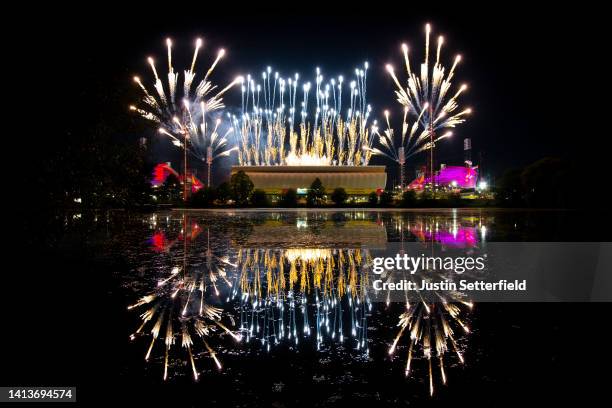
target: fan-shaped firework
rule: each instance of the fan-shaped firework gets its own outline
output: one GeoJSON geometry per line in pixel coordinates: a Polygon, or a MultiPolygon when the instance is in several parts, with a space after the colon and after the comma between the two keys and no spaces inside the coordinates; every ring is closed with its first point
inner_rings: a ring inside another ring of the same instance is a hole
{"type": "Polygon", "coordinates": [[[191,277],[186,276],[179,267],[174,267],[168,278],[159,282],[159,287],[155,292],[143,297],[136,303],[128,307],[128,309],[143,307],[148,308],[140,315],[142,323],[131,338],[144,334],[149,322],[153,322],[149,332],[152,338],[144,358],[148,361],[162,329],[165,346],[164,369],[163,379],[167,379],[169,357],[177,336],[181,336],[181,346],[186,350],[191,366],[194,379],[198,380],[198,374],[195,364],[192,348],[194,344],[192,335],[199,339],[220,370],[221,364],[207,340],[219,327],[240,342],[240,336],[234,333],[221,322],[222,309],[209,305],[204,298],[205,287],[204,279],[197,281],[191,277]],[[194,308],[198,310],[194,313],[194,308]]]}
{"type": "Polygon", "coordinates": [[[343,117],[343,90],[346,85],[343,77],[332,78],[325,84],[321,71],[317,67],[314,86],[309,82],[301,83],[299,74],[286,78],[281,78],[278,72],[273,72],[270,66],[262,74],[262,84],[258,83],[249,75],[242,87],[242,113],[240,117],[232,116],[234,127],[240,130],[239,150],[239,165],[367,165],[371,155],[370,149],[372,142],[368,125],[368,120],[371,109],[366,100],[366,86],[368,65],[366,62],[363,67],[355,70],[355,79],[349,82],[349,104],[343,117]],[[309,112],[312,94],[314,94],[314,113],[309,112]]]}
{"type": "MultiPolygon", "coordinates": [[[[390,114],[388,110],[384,111],[385,121],[387,127],[381,134],[377,127],[373,127],[372,132],[378,137],[378,141],[384,150],[373,147],[371,150],[374,154],[383,155],[403,165],[404,160],[430,147],[428,140],[429,132],[419,127],[421,117],[427,109],[427,105],[425,105],[412,125],[409,124],[408,116],[409,108],[404,108],[401,127],[401,137],[397,138],[395,131],[391,125],[390,118],[390,114]]],[[[437,137],[436,141],[452,136],[452,131],[447,131],[442,135],[437,137]]]]}
{"type": "MultiPolygon", "coordinates": [[[[441,380],[445,384],[447,380],[444,363],[447,352],[453,351],[461,364],[465,362],[457,341],[459,336],[470,332],[465,316],[473,309],[474,304],[461,292],[448,290],[426,294],[419,292],[404,292],[406,311],[400,315],[398,324],[400,328],[389,350],[389,354],[395,354],[399,342],[405,334],[409,334],[405,376],[409,376],[413,359],[419,352],[427,359],[430,395],[434,393],[434,372],[432,360],[438,359],[441,380]]],[[[425,217],[417,216],[413,223],[403,223],[402,217],[395,217],[394,222],[403,242],[404,230],[408,231],[418,242],[437,242],[446,248],[464,248],[469,249],[484,244],[487,236],[483,218],[469,217],[458,219],[454,211],[452,219],[425,217]]],[[[426,279],[433,282],[451,280],[457,278],[453,274],[429,272],[426,279]]],[[[401,278],[415,282],[415,276],[401,271],[401,278]]],[[[387,305],[390,305],[390,290],[387,294],[387,305]]]]}
{"type": "Polygon", "coordinates": [[[463,320],[462,313],[465,305],[470,311],[474,305],[470,302],[466,301],[450,303],[440,294],[440,302],[430,303],[421,300],[412,305],[407,302],[407,310],[400,315],[398,325],[400,329],[389,350],[389,354],[394,354],[399,340],[405,332],[409,333],[409,340],[405,373],[406,377],[410,374],[413,357],[420,349],[428,364],[429,384],[430,395],[434,393],[434,377],[432,363],[432,359],[436,357],[439,361],[440,375],[443,383],[446,384],[447,379],[444,364],[444,357],[451,347],[460,362],[464,364],[464,359],[458,346],[455,331],[459,327],[463,333],[469,333],[469,328],[463,320]]]}
{"type": "Polygon", "coordinates": [[[414,154],[427,149],[431,150],[430,172],[433,172],[433,149],[439,140],[449,137],[452,133],[443,131],[449,128],[453,128],[465,121],[465,116],[471,112],[469,108],[460,111],[458,97],[467,89],[467,85],[463,84],[452,93],[451,89],[456,67],[461,60],[461,55],[456,56],[449,71],[440,60],[444,37],[438,37],[435,61],[431,65],[430,56],[430,39],[431,27],[427,23],[424,60],[421,64],[419,73],[412,71],[409,56],[409,50],[407,44],[401,44],[408,78],[405,87],[400,83],[392,66],[388,64],[386,68],[393,80],[397,88],[395,92],[399,103],[404,106],[404,119],[402,125],[401,138],[397,139],[387,120],[388,129],[379,138],[381,145],[387,150],[389,154],[377,150],[376,153],[384,154],[399,162],[399,148],[405,149],[405,156],[414,154]],[[415,119],[414,124],[410,127],[407,120],[408,115],[412,115],[415,119]]]}
{"type": "Polygon", "coordinates": [[[142,117],[159,125],[159,131],[170,138],[175,146],[186,147],[189,152],[202,161],[213,160],[221,156],[227,156],[237,147],[229,147],[228,136],[234,129],[222,125],[220,110],[224,108],[223,95],[236,84],[242,81],[241,77],[237,78],[228,85],[220,90],[211,82],[210,77],[214,69],[225,53],[223,49],[219,51],[214,61],[206,72],[199,79],[196,70],[196,64],[199,51],[202,46],[202,40],[197,40],[190,68],[183,71],[181,87],[180,72],[174,70],[172,58],[172,41],[167,39],[168,57],[167,83],[159,75],[153,58],[149,57],[148,61],[154,75],[153,92],[149,92],[139,77],[135,75],[134,79],[144,94],[139,107],[132,105],[130,109],[139,113],[142,117]],[[194,90],[192,86],[197,82],[194,90]]]}
{"type": "Polygon", "coordinates": [[[130,337],[133,339],[150,333],[151,339],[145,357],[148,361],[154,349],[155,344],[161,333],[165,346],[163,379],[167,379],[170,356],[177,336],[181,338],[181,346],[185,351],[191,367],[194,379],[199,379],[193,352],[194,340],[200,341],[205,350],[214,361],[218,368],[221,369],[221,363],[207,340],[219,329],[227,333],[237,341],[241,340],[240,336],[234,333],[221,321],[223,310],[208,303],[206,299],[206,292],[211,288],[218,297],[217,279],[222,278],[231,288],[231,283],[226,279],[225,267],[230,264],[228,258],[215,255],[208,246],[205,257],[204,268],[191,268],[187,272],[187,240],[193,239],[199,234],[200,228],[196,223],[188,224],[185,218],[179,239],[184,240],[183,265],[173,267],[168,276],[158,281],[155,290],[128,307],[128,309],[145,309],[140,315],[142,321],[139,327],[130,337]]]}

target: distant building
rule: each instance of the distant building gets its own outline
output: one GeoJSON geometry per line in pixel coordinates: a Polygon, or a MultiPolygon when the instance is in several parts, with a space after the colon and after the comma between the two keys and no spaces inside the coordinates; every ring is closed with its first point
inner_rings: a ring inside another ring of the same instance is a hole
{"type": "MultiPolygon", "coordinates": [[[[439,172],[436,173],[435,178],[435,184],[440,187],[448,187],[464,189],[471,189],[476,188],[478,177],[478,166],[449,166],[443,165],[439,172]]],[[[431,178],[422,174],[409,184],[408,188],[418,190],[423,189],[426,185],[431,184],[431,178]]]]}
{"type": "Polygon", "coordinates": [[[248,175],[254,184],[254,189],[260,189],[271,195],[277,195],[288,189],[295,189],[300,194],[306,194],[312,183],[316,178],[320,179],[327,192],[331,193],[336,188],[343,187],[350,196],[365,196],[379,189],[384,189],[387,181],[385,166],[233,166],[230,174],[234,174],[242,170],[248,175]]]}
{"type": "MultiPolygon", "coordinates": [[[[170,162],[163,163],[159,163],[154,167],[152,176],[151,183],[153,187],[158,187],[164,184],[169,176],[171,175],[175,176],[183,185],[184,180],[184,176],[180,174],[175,170],[172,167],[170,162]]],[[[188,171],[187,178],[188,193],[194,193],[204,187],[203,183],[192,173],[188,171]]]]}

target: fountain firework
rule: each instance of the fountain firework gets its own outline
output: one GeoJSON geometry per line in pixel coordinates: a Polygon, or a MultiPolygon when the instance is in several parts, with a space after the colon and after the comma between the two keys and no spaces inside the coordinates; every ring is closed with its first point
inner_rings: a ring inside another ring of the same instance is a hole
{"type": "Polygon", "coordinates": [[[354,69],[355,78],[349,82],[340,76],[325,82],[321,70],[317,67],[314,85],[310,82],[301,83],[299,74],[284,79],[269,66],[261,75],[262,82],[258,83],[249,75],[242,87],[242,113],[238,116],[230,115],[234,128],[239,130],[239,152],[238,157],[240,165],[287,165],[291,166],[310,165],[345,165],[352,166],[367,165],[370,159],[372,142],[368,121],[371,109],[367,102],[367,72],[369,67],[367,61],[362,68],[354,69]],[[346,81],[348,85],[348,106],[343,106],[343,92],[346,93],[346,81]],[[314,95],[314,105],[310,100],[314,95]],[[310,112],[311,104],[315,112],[310,112]]]}

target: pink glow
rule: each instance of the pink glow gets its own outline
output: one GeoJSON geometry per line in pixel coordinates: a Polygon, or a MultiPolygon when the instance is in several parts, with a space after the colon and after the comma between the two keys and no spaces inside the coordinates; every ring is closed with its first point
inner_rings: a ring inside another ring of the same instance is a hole
{"type": "MultiPolygon", "coordinates": [[[[160,163],[155,166],[153,171],[153,175],[151,183],[154,187],[157,187],[164,184],[169,176],[171,174],[175,176],[182,182],[184,177],[181,175],[171,167],[169,163],[160,163]]],[[[203,183],[196,177],[192,174],[190,174],[191,180],[191,190],[193,194],[204,187],[203,183]]]]}
{"type": "MultiPolygon", "coordinates": [[[[436,183],[441,186],[452,186],[453,182],[456,182],[456,188],[475,188],[478,177],[478,167],[452,166],[447,166],[441,170],[436,177],[436,183]]],[[[419,177],[411,182],[409,186],[410,189],[423,189],[423,186],[431,182],[431,177],[419,177]]]]}
{"type": "Polygon", "coordinates": [[[473,247],[478,244],[478,240],[477,231],[475,227],[458,226],[456,231],[444,230],[440,230],[434,232],[423,230],[421,225],[418,229],[417,227],[411,229],[411,233],[416,236],[418,240],[427,242],[432,241],[438,242],[445,246],[455,248],[468,248],[473,247]]]}

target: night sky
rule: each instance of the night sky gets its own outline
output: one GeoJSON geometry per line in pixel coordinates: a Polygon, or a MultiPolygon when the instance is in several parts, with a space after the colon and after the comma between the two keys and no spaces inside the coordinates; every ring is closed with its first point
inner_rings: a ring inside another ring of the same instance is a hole
{"type": "MultiPolygon", "coordinates": [[[[152,75],[146,61],[147,56],[155,56],[160,73],[165,71],[165,38],[172,37],[174,44],[174,66],[180,69],[190,63],[195,38],[202,37],[205,43],[198,60],[199,70],[205,69],[221,47],[226,48],[227,55],[217,68],[213,80],[220,85],[226,84],[237,75],[250,73],[258,76],[268,64],[285,75],[299,72],[302,78],[313,78],[315,66],[319,66],[327,77],[340,75],[350,76],[354,68],[367,60],[370,65],[368,84],[368,100],[373,108],[373,117],[382,121],[384,109],[391,109],[398,120],[401,108],[395,100],[392,81],[384,69],[385,63],[391,63],[403,74],[403,62],[399,44],[406,41],[410,46],[413,65],[424,49],[424,24],[432,23],[432,44],[440,33],[445,36],[444,58],[449,66],[455,53],[462,53],[463,59],[456,73],[454,85],[465,82],[470,87],[461,100],[464,106],[472,108],[474,113],[466,123],[455,129],[453,138],[439,145],[436,155],[437,163],[459,164],[463,161],[462,142],[464,137],[472,137],[473,159],[478,165],[482,153],[484,172],[500,176],[506,169],[525,165],[545,156],[571,156],[576,155],[572,122],[565,123],[563,95],[568,76],[555,61],[563,60],[563,52],[579,40],[552,33],[563,21],[543,20],[544,13],[513,6],[496,6],[495,10],[472,8],[440,8],[432,10],[393,8],[362,9],[362,14],[354,14],[358,8],[322,9],[312,16],[309,7],[286,16],[260,10],[250,15],[232,15],[226,11],[212,12],[203,7],[195,6],[183,12],[174,7],[153,12],[142,10],[98,10],[94,19],[75,19],[56,26],[52,33],[63,45],[57,49],[42,49],[42,54],[54,61],[65,61],[58,67],[60,76],[64,76],[59,97],[79,112],[72,121],[61,121],[55,130],[61,134],[82,132],[102,122],[121,123],[129,114],[128,105],[137,101],[140,93],[131,78],[137,73],[151,84],[152,75]],[[383,11],[392,12],[392,16],[375,14],[383,11]]],[[[178,162],[178,151],[149,127],[141,132],[152,136],[152,160],[178,162]]],[[[239,87],[225,95],[226,106],[235,107],[240,103],[239,87]]],[[[422,164],[426,160],[424,155],[414,157],[413,163],[422,164]]],[[[216,166],[218,170],[231,164],[226,160],[216,166]]],[[[137,134],[117,134],[119,138],[141,136],[137,134]]]]}

